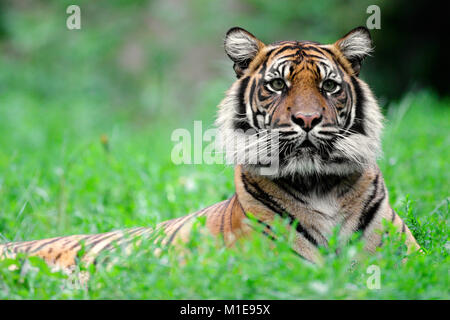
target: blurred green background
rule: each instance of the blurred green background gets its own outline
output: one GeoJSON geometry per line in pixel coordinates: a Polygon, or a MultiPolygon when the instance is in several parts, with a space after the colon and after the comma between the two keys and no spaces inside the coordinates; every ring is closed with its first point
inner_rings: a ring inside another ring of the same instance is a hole
{"type": "Polygon", "coordinates": [[[449,59],[441,44],[447,37],[439,24],[446,19],[444,10],[429,10],[429,1],[323,1],[312,0],[296,1],[253,0],[239,1],[174,0],[132,1],[122,0],[78,1],[0,0],[0,241],[26,240],[70,234],[104,232],[125,227],[145,226],[192,212],[229,197],[233,192],[233,168],[217,165],[174,165],[170,158],[173,145],[170,138],[174,128],[192,128],[194,120],[203,120],[203,129],[212,126],[218,105],[235,78],[231,63],[223,52],[223,38],[229,28],[240,25],[267,43],[279,40],[312,40],[330,44],[353,28],[366,23],[368,5],[377,4],[381,10],[381,30],[371,30],[376,52],[363,63],[361,76],[373,89],[387,117],[383,144],[384,156],[379,163],[385,177],[392,205],[407,222],[419,242],[431,254],[413,265],[398,269],[396,252],[384,257],[388,263],[383,272],[385,290],[371,291],[355,276],[347,276],[348,261],[331,260],[327,268],[306,269],[293,257],[285,264],[256,245],[247,249],[245,257],[222,255],[224,251],[216,251],[210,260],[199,256],[188,270],[175,271],[167,278],[166,262],[145,256],[136,264],[123,264],[120,280],[114,272],[101,276],[91,294],[61,291],[51,278],[25,275],[19,270],[14,275],[6,268],[0,268],[0,298],[59,298],[63,297],[106,298],[349,298],[448,298],[448,233],[450,137],[448,133],[450,118],[447,72],[449,59]],[[68,30],[66,7],[75,3],[81,7],[81,30],[68,30]],[[220,284],[197,275],[212,273],[214,280],[227,275],[220,284]],[[326,286],[330,291],[317,290],[317,283],[326,286]],[[230,266],[235,266],[235,271],[226,273],[230,266]],[[189,280],[190,286],[178,286],[189,280]]]}
{"type": "MultiPolygon", "coordinates": [[[[314,0],[292,1],[249,0],[216,1],[198,0],[186,1],[168,0],[132,1],[120,0],[98,1],[75,1],[81,8],[82,30],[70,30],[66,29],[66,9],[74,1],[2,0],[0,4],[0,88],[2,95],[14,95],[16,99],[41,99],[43,109],[49,111],[52,105],[58,108],[83,108],[94,109],[105,118],[120,115],[139,125],[148,125],[158,118],[190,117],[207,105],[211,113],[218,101],[215,93],[226,89],[234,78],[230,63],[224,54],[222,44],[225,32],[232,26],[242,26],[267,43],[285,39],[313,40],[325,43],[333,42],[353,28],[366,23],[368,5],[377,4],[381,10],[381,30],[371,30],[376,50],[372,58],[368,58],[362,70],[362,76],[373,88],[382,105],[399,98],[408,90],[428,87],[442,95],[448,93],[449,83],[442,71],[448,69],[448,62],[439,42],[444,40],[443,30],[437,26],[442,14],[437,10],[430,11],[426,2],[360,0],[362,1],[318,1],[314,0]]],[[[78,121],[94,121],[92,117],[78,119],[78,121]]],[[[102,120],[95,117],[95,126],[101,125],[102,120]]]]}

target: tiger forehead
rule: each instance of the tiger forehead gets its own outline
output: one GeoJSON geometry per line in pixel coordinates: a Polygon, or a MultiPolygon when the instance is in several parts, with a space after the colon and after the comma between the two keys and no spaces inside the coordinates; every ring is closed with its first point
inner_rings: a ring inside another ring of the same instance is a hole
{"type": "Polygon", "coordinates": [[[292,58],[292,60],[301,60],[328,59],[332,59],[332,51],[328,49],[323,47],[317,43],[306,41],[299,42],[297,41],[285,41],[280,44],[274,45],[269,45],[266,58],[269,59],[292,58]]]}
{"type": "Polygon", "coordinates": [[[253,70],[264,76],[283,76],[296,74],[304,70],[310,70],[316,77],[320,78],[331,72],[337,65],[335,62],[333,51],[328,48],[321,46],[319,43],[307,41],[282,41],[269,45],[266,49],[255,62],[253,70]]]}

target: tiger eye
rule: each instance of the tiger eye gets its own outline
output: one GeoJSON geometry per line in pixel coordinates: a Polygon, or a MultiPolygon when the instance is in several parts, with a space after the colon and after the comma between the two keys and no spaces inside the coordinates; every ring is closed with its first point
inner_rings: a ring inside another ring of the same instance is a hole
{"type": "Polygon", "coordinates": [[[276,78],[278,79],[272,79],[274,80],[270,81],[270,85],[274,91],[280,91],[284,89],[286,85],[284,81],[282,79],[276,78]]]}
{"type": "Polygon", "coordinates": [[[328,92],[332,92],[336,89],[338,85],[335,81],[328,79],[322,83],[322,88],[323,90],[328,92]]]}

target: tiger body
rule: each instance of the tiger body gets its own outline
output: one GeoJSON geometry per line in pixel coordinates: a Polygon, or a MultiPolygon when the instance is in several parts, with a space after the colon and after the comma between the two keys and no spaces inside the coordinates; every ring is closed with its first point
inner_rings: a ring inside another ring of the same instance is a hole
{"type": "Polygon", "coordinates": [[[225,40],[225,51],[234,63],[234,69],[238,78],[233,84],[220,104],[217,122],[221,142],[226,148],[226,156],[235,166],[235,193],[231,198],[189,215],[164,222],[153,228],[137,228],[94,235],[80,235],[0,245],[0,255],[13,256],[18,252],[40,256],[50,264],[69,270],[75,266],[78,251],[84,246],[84,260],[93,262],[100,251],[113,249],[114,245],[130,237],[138,237],[162,229],[165,234],[163,243],[169,245],[180,239],[187,240],[195,217],[206,216],[206,228],[214,235],[222,234],[227,245],[254,232],[252,225],[247,223],[248,212],[263,226],[263,232],[272,238],[271,224],[275,217],[287,218],[291,226],[295,226],[295,238],[292,244],[293,250],[309,261],[319,261],[319,247],[328,245],[328,240],[334,229],[339,225],[339,238],[345,241],[356,232],[361,232],[368,252],[373,252],[382,242],[383,219],[390,221],[404,234],[410,252],[420,248],[404,221],[391,208],[385,183],[376,161],[381,149],[380,142],[382,115],[370,89],[358,76],[362,60],[371,52],[371,40],[367,29],[359,27],[329,46],[307,41],[283,41],[265,45],[249,32],[239,28],[230,29],[225,40]],[[251,163],[237,156],[244,153],[260,156],[262,160],[251,163]],[[276,137],[276,152],[267,153],[267,141],[276,137]],[[262,173],[268,162],[277,164],[276,170],[262,173]],[[256,143],[248,143],[250,137],[257,137],[256,143]]]}
{"type": "MultiPolygon", "coordinates": [[[[174,219],[162,222],[154,228],[148,227],[140,227],[97,234],[83,235],[72,235],[39,240],[9,243],[0,246],[0,257],[14,258],[19,251],[31,255],[41,257],[51,266],[61,269],[67,273],[71,273],[76,265],[79,251],[83,249],[82,261],[88,264],[93,263],[100,252],[107,250],[114,250],[118,245],[129,244],[133,240],[141,237],[151,235],[154,231],[163,232],[164,236],[161,242],[164,245],[170,245],[179,241],[184,241],[188,239],[191,226],[197,217],[205,216],[208,229],[214,234],[218,234],[220,229],[226,235],[234,234],[232,238],[227,235],[227,239],[238,239],[237,236],[249,232],[248,226],[243,226],[244,221],[243,217],[244,213],[239,204],[235,195],[229,199],[215,204],[202,210],[174,219]]],[[[232,241],[227,240],[230,245],[232,241]]]]}

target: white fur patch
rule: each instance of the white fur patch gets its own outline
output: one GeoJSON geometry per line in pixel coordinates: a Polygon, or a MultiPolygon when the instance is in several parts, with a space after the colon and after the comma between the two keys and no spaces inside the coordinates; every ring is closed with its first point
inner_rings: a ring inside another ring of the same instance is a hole
{"type": "Polygon", "coordinates": [[[225,50],[228,55],[235,62],[242,62],[254,58],[258,52],[259,48],[259,44],[258,40],[248,33],[240,29],[236,29],[228,34],[225,40],[225,50]]]}
{"type": "Polygon", "coordinates": [[[362,30],[355,30],[355,31],[346,36],[345,38],[338,41],[338,45],[341,51],[347,59],[351,60],[356,58],[358,59],[362,59],[368,55],[372,52],[372,45],[371,40],[368,34],[362,30]]]}

